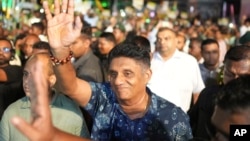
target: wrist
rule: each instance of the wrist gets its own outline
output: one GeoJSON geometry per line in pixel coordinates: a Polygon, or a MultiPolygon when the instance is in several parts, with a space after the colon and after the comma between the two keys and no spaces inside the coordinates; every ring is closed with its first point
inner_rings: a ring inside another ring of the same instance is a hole
{"type": "Polygon", "coordinates": [[[62,48],[57,48],[55,49],[51,48],[50,50],[51,56],[56,57],[54,58],[62,59],[69,55],[70,49],[71,48],[65,47],[60,47],[62,48]]]}
{"type": "Polygon", "coordinates": [[[73,57],[73,53],[72,51],[68,49],[67,51],[63,51],[62,53],[62,51],[58,52],[54,52],[54,54],[52,50],[51,53],[50,57],[52,62],[54,66],[58,65],[62,65],[67,63],[70,62],[72,57],[73,57]]]}

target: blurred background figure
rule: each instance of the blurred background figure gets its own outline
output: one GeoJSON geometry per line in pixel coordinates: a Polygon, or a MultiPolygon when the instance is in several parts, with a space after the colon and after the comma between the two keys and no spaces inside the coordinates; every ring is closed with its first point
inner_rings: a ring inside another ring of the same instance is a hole
{"type": "Polygon", "coordinates": [[[235,46],[230,48],[225,55],[223,73],[223,84],[210,86],[203,89],[199,97],[197,102],[188,112],[190,119],[190,124],[193,131],[194,138],[195,137],[202,138],[207,140],[211,140],[211,137],[209,131],[213,129],[211,123],[211,118],[214,111],[214,101],[217,94],[223,85],[239,77],[239,76],[248,75],[250,74],[250,49],[248,46],[242,45],[244,46],[235,46]]]}
{"type": "Polygon", "coordinates": [[[248,76],[242,76],[232,81],[227,83],[218,93],[216,97],[216,101],[215,108],[211,121],[213,126],[213,130],[210,130],[211,135],[212,137],[212,141],[228,141],[233,139],[231,138],[230,137],[230,125],[249,125],[250,123],[249,115],[250,109],[250,75],[246,75],[248,76]]]}
{"type": "Polygon", "coordinates": [[[219,62],[219,54],[220,56],[219,50],[219,46],[217,41],[213,39],[207,39],[203,41],[202,40],[201,48],[201,52],[203,59],[204,57],[204,62],[200,64],[199,65],[200,70],[203,81],[206,87],[219,84],[219,76],[222,70],[223,65],[224,64],[219,62]]]}
{"type": "Polygon", "coordinates": [[[73,52],[74,59],[73,61],[73,65],[76,71],[76,75],[80,78],[87,81],[99,82],[103,82],[104,80],[103,72],[102,70],[101,63],[98,57],[94,55],[92,50],[90,46],[91,44],[91,37],[85,34],[81,34],[71,46],[72,47],[70,47],[73,52]]]}
{"type": "Polygon", "coordinates": [[[202,40],[198,38],[191,38],[190,40],[189,49],[188,53],[194,57],[195,57],[198,63],[201,64],[204,62],[204,58],[202,57],[201,50],[201,46],[202,40]]]}
{"type": "Polygon", "coordinates": [[[97,55],[100,59],[103,72],[104,76],[105,79],[103,80],[108,81],[108,55],[110,51],[114,48],[116,44],[116,40],[114,34],[112,33],[107,32],[103,32],[99,37],[98,42],[98,51],[97,55]]]}
{"type": "Polygon", "coordinates": [[[15,52],[11,43],[10,40],[4,38],[0,38],[0,120],[4,111],[11,103],[24,96],[24,94],[22,90],[22,77],[23,73],[22,68],[21,66],[11,65],[10,66],[10,61],[14,58],[15,52]]]}
{"type": "Polygon", "coordinates": [[[24,44],[22,50],[21,50],[24,54],[24,60],[22,60],[22,66],[24,66],[28,58],[32,55],[33,45],[41,40],[40,39],[36,34],[29,34],[27,35],[26,36],[24,40],[24,44]]]}

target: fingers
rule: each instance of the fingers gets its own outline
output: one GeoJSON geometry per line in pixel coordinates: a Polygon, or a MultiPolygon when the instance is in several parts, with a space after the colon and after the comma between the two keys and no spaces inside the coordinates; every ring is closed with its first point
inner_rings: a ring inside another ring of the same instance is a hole
{"type": "Polygon", "coordinates": [[[59,0],[54,0],[54,14],[56,15],[60,14],[61,10],[60,12],[60,4],[59,0]]]}
{"type": "Polygon", "coordinates": [[[37,130],[35,129],[29,124],[22,119],[18,117],[14,117],[11,119],[11,123],[23,134],[30,140],[31,140],[40,132],[35,131],[37,130]]]}
{"type": "MultiPolygon", "coordinates": [[[[32,76],[31,83],[34,83],[34,92],[31,97],[31,111],[33,119],[34,120],[35,120],[41,117],[42,118],[46,120],[49,120],[50,116],[49,103],[49,83],[47,79],[48,77],[46,76],[48,73],[49,68],[46,66],[50,60],[48,59],[51,59],[47,56],[43,54],[37,54],[36,62],[32,67],[34,72],[32,76]]],[[[48,121],[49,123],[51,122],[49,121],[48,121]]]]}
{"type": "MultiPolygon", "coordinates": [[[[79,16],[77,16],[75,21],[75,25],[74,29],[75,31],[79,31],[80,32],[82,28],[82,22],[79,16]]],[[[79,34],[80,34],[80,33],[79,32],[79,34]]]]}
{"type": "Polygon", "coordinates": [[[61,12],[63,12],[67,13],[68,9],[68,0],[62,0],[61,12]]]}
{"type": "Polygon", "coordinates": [[[48,20],[52,19],[52,16],[50,11],[49,6],[47,1],[43,1],[43,6],[45,13],[47,21],[48,20]]]}
{"type": "Polygon", "coordinates": [[[69,0],[68,9],[68,14],[73,15],[74,15],[74,0],[69,0]]]}

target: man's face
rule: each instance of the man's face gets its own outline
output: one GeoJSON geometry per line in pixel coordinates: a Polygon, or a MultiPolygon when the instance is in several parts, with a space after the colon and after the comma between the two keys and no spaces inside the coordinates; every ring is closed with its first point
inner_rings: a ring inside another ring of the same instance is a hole
{"type": "Polygon", "coordinates": [[[4,66],[9,64],[9,62],[11,59],[11,45],[8,41],[2,40],[0,40],[0,66],[4,66]]]}
{"type": "Polygon", "coordinates": [[[182,51],[185,45],[185,37],[181,36],[177,36],[177,48],[181,51],[182,51]]]}
{"type": "Polygon", "coordinates": [[[189,54],[193,56],[197,59],[199,58],[200,55],[201,57],[201,48],[198,43],[194,42],[190,42],[189,49],[189,54]]]}
{"type": "Polygon", "coordinates": [[[109,69],[109,75],[110,81],[112,88],[116,94],[117,97],[119,101],[124,101],[132,103],[137,100],[140,99],[144,92],[147,84],[151,76],[151,72],[150,69],[137,62],[133,59],[125,57],[117,57],[119,58],[114,58],[111,62],[109,69]]]}
{"type": "Polygon", "coordinates": [[[38,40],[40,39],[33,36],[27,36],[24,42],[23,51],[25,55],[25,56],[30,57],[32,54],[33,46],[36,42],[40,41],[38,40]]]}
{"type": "Polygon", "coordinates": [[[212,44],[208,44],[204,46],[202,52],[201,52],[204,59],[204,63],[209,66],[214,66],[218,64],[219,60],[219,46],[217,44],[213,43],[212,44]]]}
{"type": "Polygon", "coordinates": [[[49,60],[42,59],[44,60],[37,61],[37,59],[31,58],[26,63],[23,72],[23,89],[26,95],[26,96],[30,97],[32,93],[33,94],[36,93],[36,88],[39,86],[36,86],[33,82],[35,81],[35,77],[40,77],[40,80],[45,79],[48,81],[46,82],[50,82],[49,76],[50,77],[49,71],[49,67],[47,61],[49,60]]]}
{"type": "Polygon", "coordinates": [[[38,35],[42,34],[42,32],[38,27],[32,26],[29,32],[30,34],[34,34],[38,35]]]}
{"type": "Polygon", "coordinates": [[[229,141],[230,128],[230,124],[237,124],[244,125],[248,125],[250,124],[249,109],[240,110],[236,112],[233,112],[222,109],[218,106],[216,106],[212,117],[211,120],[212,123],[215,128],[215,136],[213,137],[213,141],[229,141]]]}
{"type": "Polygon", "coordinates": [[[171,32],[173,31],[168,30],[165,30],[158,32],[157,37],[157,43],[159,51],[160,52],[164,53],[167,52],[171,52],[176,49],[177,45],[177,39],[175,33],[171,32]]]}
{"type": "Polygon", "coordinates": [[[223,79],[223,83],[225,84],[234,79],[238,78],[240,76],[245,75],[249,75],[250,73],[250,60],[245,59],[245,60],[238,61],[234,61],[228,60],[225,62],[224,70],[223,75],[224,73],[223,79]]]}
{"type": "Polygon", "coordinates": [[[98,41],[98,46],[99,52],[103,55],[107,55],[111,50],[114,46],[114,43],[110,42],[112,41],[109,41],[104,38],[99,38],[98,41]]]}
{"type": "Polygon", "coordinates": [[[124,33],[119,29],[115,28],[113,29],[113,33],[114,35],[116,40],[119,41],[124,38],[124,33]]]}
{"type": "Polygon", "coordinates": [[[74,43],[73,41],[73,45],[72,43],[71,48],[74,54],[74,57],[78,58],[79,57],[80,57],[85,54],[86,54],[90,44],[90,41],[86,39],[84,39],[80,37],[79,38],[78,37],[74,43]]]}

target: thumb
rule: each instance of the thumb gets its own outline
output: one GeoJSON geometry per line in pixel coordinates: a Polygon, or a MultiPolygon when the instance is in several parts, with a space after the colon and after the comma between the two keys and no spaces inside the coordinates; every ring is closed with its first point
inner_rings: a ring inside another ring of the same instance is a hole
{"type": "Polygon", "coordinates": [[[36,129],[35,129],[29,124],[25,121],[19,117],[14,117],[11,119],[11,123],[25,136],[30,140],[34,139],[31,137],[36,137],[37,131],[36,133],[36,129]]]}

